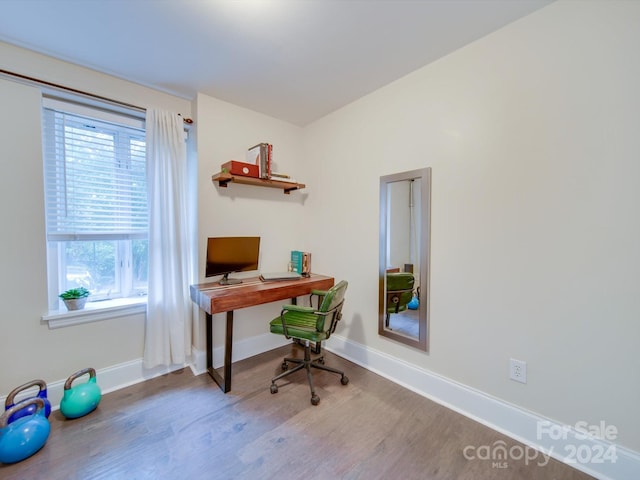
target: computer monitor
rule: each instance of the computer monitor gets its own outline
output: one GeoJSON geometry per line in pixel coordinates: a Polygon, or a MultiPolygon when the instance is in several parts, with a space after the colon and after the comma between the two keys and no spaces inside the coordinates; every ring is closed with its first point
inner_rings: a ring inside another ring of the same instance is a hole
{"type": "Polygon", "coordinates": [[[210,277],[220,275],[224,277],[218,282],[222,285],[226,285],[242,283],[240,279],[228,279],[229,273],[258,270],[260,237],[209,237],[207,245],[207,255],[205,276],[210,277]]]}

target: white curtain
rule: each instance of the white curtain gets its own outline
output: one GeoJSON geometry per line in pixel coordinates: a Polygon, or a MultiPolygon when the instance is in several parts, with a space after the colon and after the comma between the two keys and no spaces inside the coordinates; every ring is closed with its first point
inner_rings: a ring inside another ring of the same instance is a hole
{"type": "Polygon", "coordinates": [[[144,368],[150,368],[160,365],[184,364],[190,355],[191,341],[191,327],[189,291],[190,271],[190,259],[187,214],[187,157],[182,117],[175,113],[148,108],[146,117],[147,185],[150,217],[149,230],[149,265],[148,294],[144,354],[144,368]]]}

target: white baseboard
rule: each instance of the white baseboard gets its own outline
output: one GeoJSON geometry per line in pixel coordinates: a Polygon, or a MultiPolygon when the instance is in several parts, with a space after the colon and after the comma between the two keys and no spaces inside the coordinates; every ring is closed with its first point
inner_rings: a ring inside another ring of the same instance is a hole
{"type": "Polygon", "coordinates": [[[580,429],[553,421],[464,385],[360,344],[352,342],[341,336],[335,335],[327,342],[326,349],[440,404],[521,442],[532,450],[528,452],[521,448],[512,452],[502,451],[500,445],[471,446],[464,454],[478,461],[491,461],[496,468],[506,468],[511,452],[515,461],[520,453],[536,454],[537,458],[531,459],[530,464],[542,464],[549,456],[597,478],[605,480],[640,478],[640,454],[612,442],[586,435],[584,431],[591,431],[591,426],[580,426],[580,429]],[[477,447],[483,447],[481,456],[477,447]]]}
{"type": "Polygon", "coordinates": [[[196,347],[192,345],[192,362],[190,367],[195,377],[201,374],[206,373],[206,351],[197,349],[196,347]]]}
{"type": "MultiPolygon", "coordinates": [[[[269,333],[265,333],[257,336],[241,340],[233,343],[232,358],[232,362],[236,362],[291,343],[291,340],[288,340],[281,336],[269,333]]],[[[192,364],[191,368],[195,375],[198,375],[206,372],[206,352],[198,349],[192,346],[192,364]]],[[[223,366],[224,360],[224,346],[214,347],[213,354],[213,364],[215,368],[223,366]]]]}
{"type": "MultiPolygon", "coordinates": [[[[151,369],[147,369],[143,368],[143,360],[142,358],[96,370],[96,381],[103,394],[118,390],[185,367],[187,365],[177,365],[170,367],[158,367],[151,369]]],[[[52,410],[57,410],[64,393],[64,385],[67,379],[63,379],[47,384],[47,397],[52,406],[52,410]]],[[[36,392],[35,387],[31,388],[17,394],[15,400],[16,402],[28,397],[34,396],[36,392]]],[[[78,378],[79,383],[87,381],[88,375],[78,378]]],[[[7,395],[0,397],[0,404],[4,406],[7,395]]]]}

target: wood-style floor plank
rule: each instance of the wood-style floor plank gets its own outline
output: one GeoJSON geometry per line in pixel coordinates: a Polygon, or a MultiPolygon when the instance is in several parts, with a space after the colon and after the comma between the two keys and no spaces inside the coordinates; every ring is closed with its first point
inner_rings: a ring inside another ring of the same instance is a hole
{"type": "Polygon", "coordinates": [[[80,419],[66,420],[58,411],[51,414],[51,434],[45,447],[31,458],[13,465],[0,465],[0,478],[8,480],[107,479],[145,480],[180,479],[376,479],[431,480],[468,479],[581,480],[592,478],[552,459],[507,460],[506,468],[498,468],[489,460],[467,460],[463,454],[465,446],[492,446],[501,441],[509,448],[520,445],[513,440],[330,353],[325,354],[327,364],[344,370],[350,380],[348,386],[341,385],[339,376],[314,370],[315,389],[321,400],[320,405],[312,407],[305,375],[302,371],[280,382],[279,394],[270,394],[270,378],[279,373],[282,356],[303,356],[300,347],[292,344],[234,364],[233,390],[225,396],[206,374],[194,377],[188,369],[175,372],[105,395],[96,411],[80,419]]]}

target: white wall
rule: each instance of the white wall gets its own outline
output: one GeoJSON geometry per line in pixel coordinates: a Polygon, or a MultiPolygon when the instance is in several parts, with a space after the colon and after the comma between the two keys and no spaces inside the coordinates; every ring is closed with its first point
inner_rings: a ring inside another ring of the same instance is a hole
{"type": "MultiPolygon", "coordinates": [[[[308,194],[296,191],[286,196],[281,190],[233,184],[224,189],[211,182],[212,175],[220,171],[220,166],[230,160],[246,161],[246,153],[249,148],[261,142],[273,143],[274,170],[292,175],[304,184],[307,179],[301,167],[300,157],[303,153],[301,128],[199,93],[196,100],[196,124],[198,148],[198,221],[199,281],[205,282],[204,272],[206,253],[206,239],[211,236],[261,236],[259,267],[261,271],[286,271],[291,250],[305,250],[310,233],[302,227],[307,223],[309,212],[305,205],[308,194]]],[[[280,313],[280,304],[272,304],[235,311],[234,342],[240,342],[244,339],[263,335],[276,337],[268,332],[268,322],[280,313]]],[[[224,314],[214,315],[213,344],[218,347],[224,344],[224,314]]],[[[203,314],[199,313],[194,344],[198,350],[205,350],[203,314]]],[[[244,274],[233,274],[232,277],[255,276],[256,271],[244,274]]]]}
{"type": "MultiPolygon", "coordinates": [[[[0,222],[4,231],[0,241],[0,287],[4,298],[0,322],[0,396],[5,395],[15,387],[34,379],[44,379],[48,384],[65,380],[73,372],[89,366],[99,369],[138,360],[142,357],[144,314],[52,330],[40,319],[47,311],[46,265],[41,139],[40,122],[41,117],[39,89],[0,78],[0,103],[3,113],[0,123],[0,159],[2,170],[0,177],[0,222]]],[[[145,107],[152,105],[181,112],[187,115],[191,114],[190,102],[83,68],[59,61],[0,42],[0,68],[145,107]]]]}
{"type": "Polygon", "coordinates": [[[639,214],[640,86],[640,2],[557,2],[391,84],[305,128],[305,171],[311,193],[307,207],[313,220],[307,246],[314,256],[314,269],[351,281],[340,334],[350,340],[570,426],[581,420],[596,425],[602,420],[619,428],[617,443],[640,452],[640,395],[638,346],[640,339],[640,218],[639,214]],[[432,166],[431,325],[429,354],[414,350],[377,335],[378,181],[381,175],[432,166]],[[528,362],[528,383],[524,385],[508,380],[508,363],[510,356],[528,362]],[[320,235],[330,225],[331,236],[320,235]]]}

